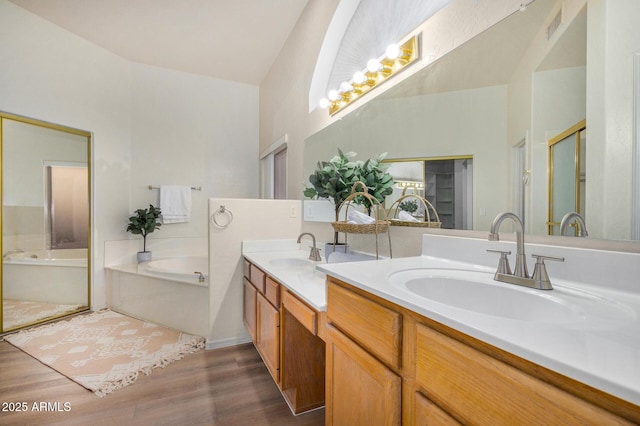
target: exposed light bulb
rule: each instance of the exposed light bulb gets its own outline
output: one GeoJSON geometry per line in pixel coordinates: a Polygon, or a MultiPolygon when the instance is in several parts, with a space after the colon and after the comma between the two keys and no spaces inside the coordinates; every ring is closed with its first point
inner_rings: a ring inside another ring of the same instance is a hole
{"type": "Polygon", "coordinates": [[[330,101],[326,98],[321,98],[319,102],[319,107],[323,109],[327,109],[330,105],[330,101]]]}
{"type": "Polygon", "coordinates": [[[401,50],[400,52],[400,47],[396,44],[391,44],[386,48],[385,55],[387,58],[392,60],[396,59],[400,56],[401,50]]]}
{"type": "Polygon", "coordinates": [[[367,69],[369,72],[374,73],[380,70],[381,66],[380,62],[376,59],[370,59],[367,64],[367,69]]]}
{"type": "Polygon", "coordinates": [[[344,93],[349,92],[353,90],[353,86],[347,82],[345,81],[343,81],[340,85],[340,92],[344,93]]]}
{"type": "Polygon", "coordinates": [[[356,84],[362,84],[366,81],[366,77],[364,73],[362,71],[358,71],[354,73],[353,78],[353,82],[356,84]]]}
{"type": "Polygon", "coordinates": [[[337,90],[330,90],[328,94],[328,99],[331,101],[335,101],[339,99],[340,97],[340,96],[337,90]]]}

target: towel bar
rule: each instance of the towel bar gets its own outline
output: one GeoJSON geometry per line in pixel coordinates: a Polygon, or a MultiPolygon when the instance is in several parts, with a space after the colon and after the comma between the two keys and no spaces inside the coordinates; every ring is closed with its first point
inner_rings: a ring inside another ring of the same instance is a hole
{"type": "MultiPolygon", "coordinates": [[[[160,189],[160,186],[158,185],[148,185],[148,189],[150,190],[155,189],[160,189]]],[[[189,187],[193,190],[201,191],[202,189],[201,185],[196,187],[194,186],[189,187]]]]}

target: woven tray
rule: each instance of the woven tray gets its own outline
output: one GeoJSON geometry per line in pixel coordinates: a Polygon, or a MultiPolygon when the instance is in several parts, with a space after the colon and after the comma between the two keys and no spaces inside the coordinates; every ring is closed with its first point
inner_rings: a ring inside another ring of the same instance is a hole
{"type": "Polygon", "coordinates": [[[336,232],[348,233],[357,234],[372,234],[386,232],[390,224],[390,220],[378,220],[374,223],[370,224],[353,224],[346,221],[337,221],[331,223],[333,227],[336,232]]]}

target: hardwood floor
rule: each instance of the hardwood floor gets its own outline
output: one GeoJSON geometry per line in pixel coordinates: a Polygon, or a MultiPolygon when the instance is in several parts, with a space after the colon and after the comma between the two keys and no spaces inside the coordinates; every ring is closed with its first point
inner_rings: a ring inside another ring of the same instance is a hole
{"type": "Polygon", "coordinates": [[[134,384],[101,398],[2,340],[0,349],[0,425],[9,425],[235,425],[324,425],[324,408],[297,416],[293,416],[256,350],[251,344],[194,353],[161,369],[155,369],[149,377],[141,374],[134,384]],[[26,403],[27,410],[23,412],[7,411],[16,408],[11,403],[26,403]],[[54,411],[37,411],[43,402],[42,408],[54,411]]]}

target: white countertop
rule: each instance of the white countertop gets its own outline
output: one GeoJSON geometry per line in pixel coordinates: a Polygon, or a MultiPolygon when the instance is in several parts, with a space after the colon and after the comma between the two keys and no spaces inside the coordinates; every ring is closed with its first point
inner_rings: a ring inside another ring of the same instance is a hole
{"type": "MultiPolygon", "coordinates": [[[[570,294],[573,289],[589,292],[613,301],[620,302],[623,314],[621,318],[589,319],[582,321],[565,323],[519,320],[474,312],[426,299],[415,294],[389,280],[390,275],[399,271],[417,268],[443,268],[462,269],[488,273],[496,272],[494,268],[428,256],[339,264],[319,264],[318,269],[334,277],[471,336],[540,365],[633,403],[640,406],[640,294],[615,289],[605,288],[552,279],[555,295],[570,294]]],[[[501,283],[497,283],[530,291],[539,291],[501,283]]]]}
{"type": "Polygon", "coordinates": [[[277,241],[276,242],[268,241],[266,247],[259,241],[243,241],[243,256],[312,307],[318,311],[326,311],[326,275],[316,269],[316,265],[325,262],[314,262],[308,259],[310,250],[306,248],[306,241],[302,249],[293,241],[277,241]]]}

